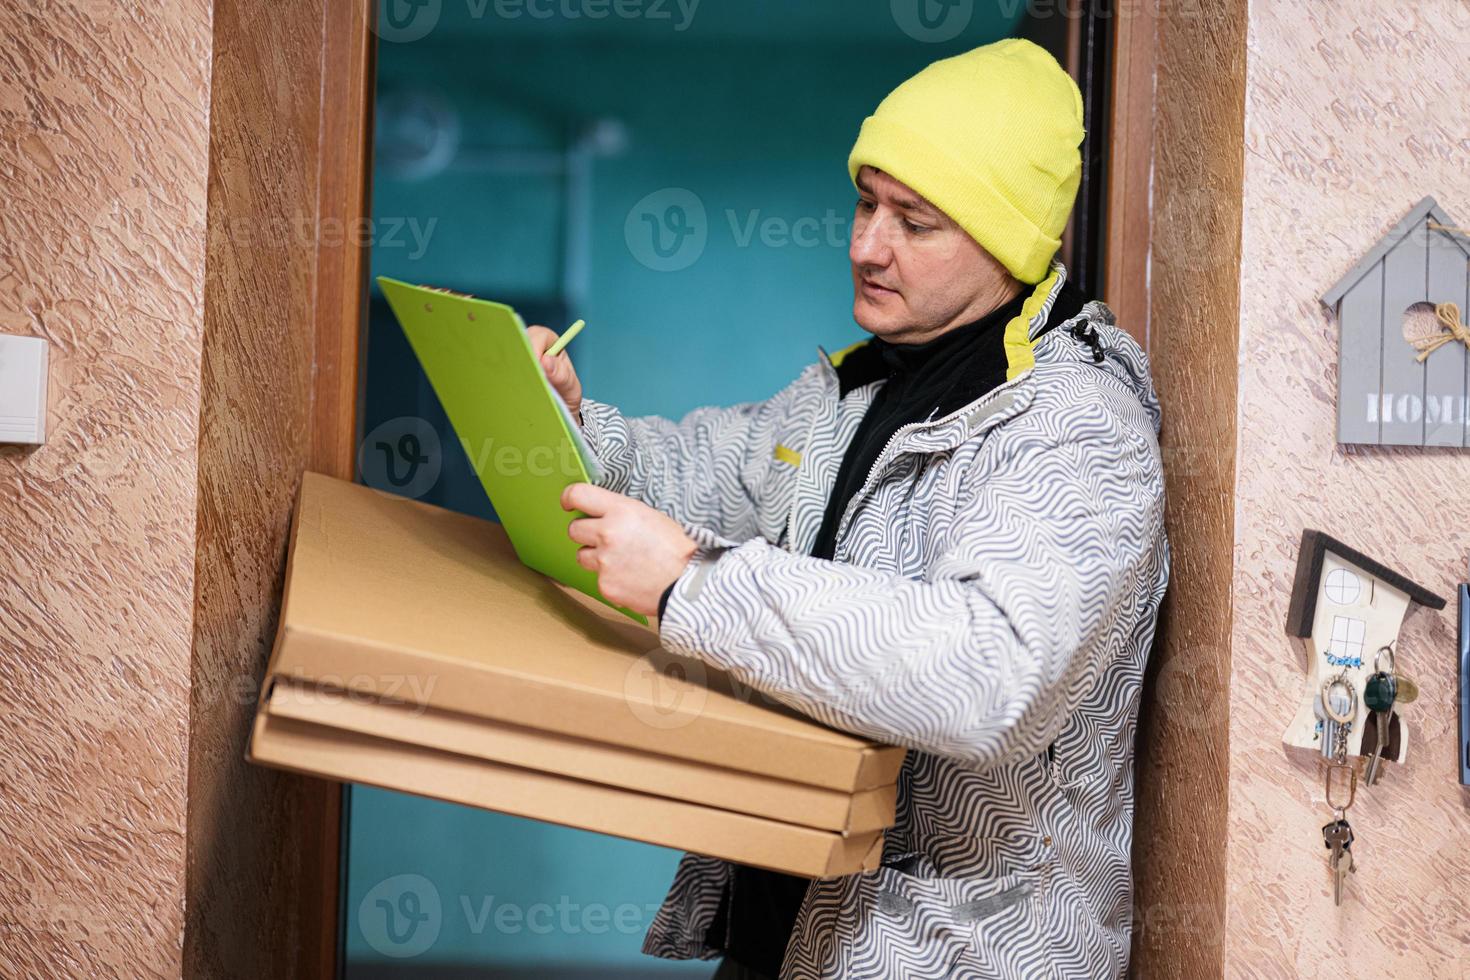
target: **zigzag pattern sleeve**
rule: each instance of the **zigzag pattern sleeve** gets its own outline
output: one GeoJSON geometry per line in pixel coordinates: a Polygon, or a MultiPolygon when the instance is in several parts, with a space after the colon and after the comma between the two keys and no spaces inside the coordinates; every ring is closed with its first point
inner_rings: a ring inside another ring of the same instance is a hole
{"type": "Polygon", "coordinates": [[[705,660],[775,699],[836,728],[947,757],[980,769],[1021,761],[1044,750],[1114,656],[1127,649],[1148,601],[1147,565],[1162,533],[1163,488],[1156,444],[1107,411],[1084,409],[1069,419],[1065,436],[1043,425],[1008,435],[1006,463],[970,492],[922,580],[787,552],[761,540],[704,544],[678,580],[660,624],[661,640],[671,650],[705,660]]]}
{"type": "Polygon", "coordinates": [[[763,469],[776,441],[776,426],[806,373],[817,369],[815,364],[782,391],[766,401],[695,409],[676,421],[654,416],[628,418],[611,405],[584,398],[580,407],[583,435],[605,470],[601,486],[640,500],[688,526],[707,528],[727,537],[743,540],[758,535],[752,486],[754,475],[763,469]]]}

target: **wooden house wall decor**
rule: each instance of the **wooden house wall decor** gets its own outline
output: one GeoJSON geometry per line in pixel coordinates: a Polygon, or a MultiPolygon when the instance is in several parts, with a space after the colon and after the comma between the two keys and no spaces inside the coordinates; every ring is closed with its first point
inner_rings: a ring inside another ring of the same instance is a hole
{"type": "Polygon", "coordinates": [[[1461,325],[1470,314],[1470,239],[1430,196],[1425,198],[1348,273],[1321,298],[1324,305],[1336,311],[1340,329],[1338,442],[1352,444],[1470,447],[1470,343],[1438,315],[1451,312],[1442,305],[1453,303],[1461,325]]]}
{"type": "MultiPolygon", "coordinates": [[[[1375,655],[1384,645],[1394,648],[1398,669],[1407,668],[1396,647],[1397,635],[1412,602],[1434,609],[1443,609],[1447,601],[1400,574],[1317,529],[1303,532],[1287,620],[1287,633],[1305,640],[1308,654],[1308,678],[1304,696],[1283,738],[1288,745],[1321,751],[1320,726],[1314,707],[1324,682],[1344,673],[1356,690],[1356,717],[1348,737],[1347,750],[1350,755],[1371,754],[1374,742],[1365,740],[1372,714],[1363,705],[1364,682],[1375,670],[1375,655]]],[[[1404,762],[1408,740],[1400,709],[1395,709],[1386,760],[1404,762]]]]}

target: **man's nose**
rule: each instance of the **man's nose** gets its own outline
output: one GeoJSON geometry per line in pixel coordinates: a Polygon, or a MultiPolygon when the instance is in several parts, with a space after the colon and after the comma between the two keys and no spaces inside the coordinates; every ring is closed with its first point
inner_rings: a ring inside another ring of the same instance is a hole
{"type": "Polygon", "coordinates": [[[890,236],[893,219],[879,212],[874,214],[861,228],[855,226],[849,253],[851,262],[855,265],[865,266],[886,267],[891,262],[892,252],[890,236]]]}

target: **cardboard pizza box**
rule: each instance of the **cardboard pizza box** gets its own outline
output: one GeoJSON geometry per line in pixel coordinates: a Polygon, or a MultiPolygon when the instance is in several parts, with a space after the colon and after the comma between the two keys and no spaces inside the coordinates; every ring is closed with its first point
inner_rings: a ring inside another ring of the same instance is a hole
{"type": "Polygon", "coordinates": [[[318,725],[261,712],[257,716],[251,744],[251,761],[277,768],[390,789],[625,838],[814,878],[846,875],[876,868],[882,855],[883,831],[847,835],[498,763],[468,756],[318,725]]]}
{"type": "Polygon", "coordinates": [[[860,834],[884,829],[895,822],[896,784],[849,793],[591,741],[403,702],[384,702],[364,695],[281,680],[274,685],[262,710],[270,716],[525,768],[845,834],[860,834]]]}

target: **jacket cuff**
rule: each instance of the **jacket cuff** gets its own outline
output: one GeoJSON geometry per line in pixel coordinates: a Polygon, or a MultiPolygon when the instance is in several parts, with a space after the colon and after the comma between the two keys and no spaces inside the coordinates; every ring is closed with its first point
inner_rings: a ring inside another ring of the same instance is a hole
{"type": "Polygon", "coordinates": [[[584,397],[578,406],[582,422],[580,429],[583,442],[602,470],[599,478],[594,481],[598,486],[620,493],[629,494],[632,475],[632,457],[628,440],[630,436],[626,421],[615,407],[584,397]]]}
{"type": "Polygon", "coordinates": [[[606,424],[616,416],[617,410],[611,406],[584,397],[579,404],[578,413],[581,419],[581,433],[590,450],[601,459],[603,455],[603,435],[606,424]]]}
{"type": "Polygon", "coordinates": [[[684,530],[696,542],[696,549],[681,573],[664,591],[660,601],[658,613],[659,630],[662,634],[664,620],[671,608],[676,612],[679,604],[695,599],[704,578],[723,554],[732,549],[740,546],[740,542],[723,536],[707,528],[685,523],[684,530]]]}

